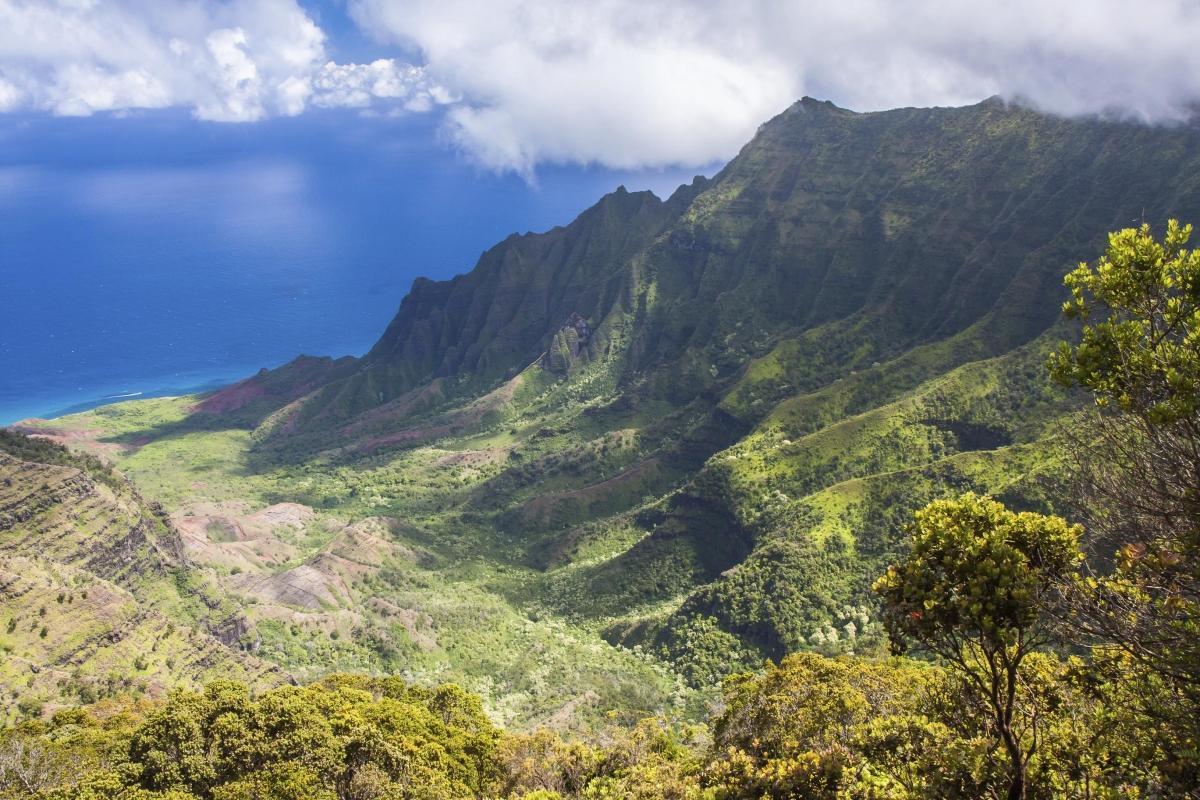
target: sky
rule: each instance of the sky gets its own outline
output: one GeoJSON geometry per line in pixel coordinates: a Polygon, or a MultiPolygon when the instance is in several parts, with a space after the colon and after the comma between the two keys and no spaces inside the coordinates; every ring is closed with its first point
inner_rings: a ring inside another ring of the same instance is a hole
{"type": "Polygon", "coordinates": [[[1061,114],[1118,113],[1158,122],[1183,118],[1200,95],[1200,4],[1193,0],[1013,0],[990,2],[940,0],[378,0],[0,0],[0,112],[38,112],[53,115],[136,114],[147,109],[182,108],[197,120],[236,125],[336,108],[360,115],[432,115],[440,142],[487,169],[514,172],[533,182],[540,164],[596,164],[618,169],[706,164],[731,157],[761,123],[806,93],[859,111],[911,105],[961,105],[1000,93],[1061,114]]]}

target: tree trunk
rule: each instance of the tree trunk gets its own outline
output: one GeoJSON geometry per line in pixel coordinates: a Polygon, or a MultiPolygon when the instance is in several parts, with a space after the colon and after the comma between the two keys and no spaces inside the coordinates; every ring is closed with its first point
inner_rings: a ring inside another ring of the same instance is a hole
{"type": "Polygon", "coordinates": [[[1005,727],[1001,731],[1006,750],[1010,761],[1010,784],[1006,800],[1026,800],[1026,766],[1020,745],[1010,728],[1005,727]]]}

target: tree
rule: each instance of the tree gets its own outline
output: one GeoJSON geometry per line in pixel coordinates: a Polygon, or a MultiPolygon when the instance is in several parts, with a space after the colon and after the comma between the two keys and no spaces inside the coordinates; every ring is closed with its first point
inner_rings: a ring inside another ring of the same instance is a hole
{"type": "Polygon", "coordinates": [[[0,735],[0,797],[34,796],[40,792],[65,784],[78,773],[83,764],[71,754],[43,739],[15,731],[0,735]]]}
{"type": "Polygon", "coordinates": [[[411,687],[394,678],[335,675],[308,687],[281,686],[254,697],[245,685],[232,681],[215,681],[201,693],[177,691],[123,736],[127,743],[112,769],[94,774],[70,797],[76,800],[113,796],[136,798],[138,792],[229,800],[305,798],[355,800],[386,798],[393,800],[445,800],[449,798],[489,796],[500,777],[497,731],[483,712],[479,699],[453,684],[430,689],[411,687]]]}
{"type": "Polygon", "coordinates": [[[545,729],[540,729],[528,734],[509,734],[501,740],[499,747],[504,776],[501,795],[530,797],[532,793],[543,792],[552,797],[575,796],[581,793],[591,779],[597,774],[602,756],[600,749],[578,741],[568,742],[555,732],[545,729]]]}
{"type": "Polygon", "coordinates": [[[1058,586],[1079,562],[1078,540],[1082,529],[1057,517],[1013,512],[994,500],[967,492],[956,499],[935,501],[918,511],[910,528],[911,550],[905,560],[889,568],[873,587],[883,600],[885,624],[895,646],[901,650],[910,641],[940,656],[961,675],[968,690],[985,711],[1008,757],[1009,800],[1024,800],[1028,788],[1028,763],[1037,753],[1043,720],[1040,704],[1021,689],[1027,657],[1050,642],[1046,621],[1058,586]]]}
{"type": "Polygon", "coordinates": [[[1073,296],[1063,307],[1067,317],[1085,322],[1078,345],[1062,344],[1049,363],[1053,376],[1062,384],[1090,390],[1096,403],[1081,424],[1065,432],[1074,467],[1074,501],[1089,529],[1095,557],[1090,560],[1091,574],[1077,585],[1072,623],[1091,643],[1113,644],[1126,653],[1125,665],[1145,672],[1144,681],[1165,690],[1143,692],[1145,711],[1170,726],[1178,759],[1187,762],[1185,782],[1200,781],[1200,626],[1200,251],[1186,249],[1193,227],[1171,220],[1160,242],[1147,225],[1110,234],[1106,252],[1094,265],[1082,264],[1064,279],[1073,296]]]}
{"type": "Polygon", "coordinates": [[[914,720],[913,728],[940,727],[927,718],[929,690],[941,680],[941,670],[913,662],[880,663],[847,657],[829,658],[813,653],[794,653],[756,673],[733,675],[724,685],[722,712],[711,721],[712,745],[704,779],[721,800],[758,800],[780,798],[840,798],[859,795],[849,794],[867,771],[893,789],[913,790],[924,785],[928,751],[912,756],[930,738],[921,733],[882,736],[871,724],[903,719],[914,720]],[[912,776],[893,769],[899,753],[906,759],[905,770],[912,767],[912,776]]]}
{"type": "Polygon", "coordinates": [[[146,722],[132,737],[129,746],[129,755],[133,773],[141,787],[153,791],[171,790],[204,791],[216,780],[216,772],[207,757],[203,719],[203,705],[200,696],[181,692],[174,695],[166,705],[150,715],[146,722]]]}

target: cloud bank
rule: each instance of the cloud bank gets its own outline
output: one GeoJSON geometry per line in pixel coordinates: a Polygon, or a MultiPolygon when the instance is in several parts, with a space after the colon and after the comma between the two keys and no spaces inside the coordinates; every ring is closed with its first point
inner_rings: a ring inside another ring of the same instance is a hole
{"type": "Polygon", "coordinates": [[[248,122],[271,116],[299,114],[311,106],[363,106],[377,100],[422,106],[440,91],[429,82],[424,69],[385,58],[368,65],[338,65],[325,58],[325,34],[293,0],[0,0],[0,111],[34,110],[67,116],[86,116],[97,112],[187,106],[201,121],[248,122]]]}
{"type": "Polygon", "coordinates": [[[540,163],[597,163],[616,168],[707,163],[731,156],[760,123],[806,93],[863,111],[910,105],[959,105],[1001,93],[1065,115],[1114,111],[1150,121],[1180,120],[1200,101],[1200,5],[1191,0],[1017,0],[976,3],[945,0],[593,0],[584,4],[557,0],[346,0],[356,25],[379,47],[381,58],[369,64],[338,64],[326,58],[324,33],[294,0],[0,0],[0,109],[38,109],[64,115],[149,107],[187,106],[202,120],[249,121],[323,106],[413,112],[440,110],[449,139],[484,166],[529,173],[540,163]],[[416,64],[385,56],[406,52],[416,64]]]}

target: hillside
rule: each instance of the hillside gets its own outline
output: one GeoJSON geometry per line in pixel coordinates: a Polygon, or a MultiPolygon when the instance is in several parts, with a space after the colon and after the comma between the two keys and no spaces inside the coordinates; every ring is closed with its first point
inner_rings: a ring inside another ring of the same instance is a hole
{"type": "Polygon", "coordinates": [[[191,571],[180,536],[161,506],[146,502],[120,474],[96,460],[75,455],[49,442],[0,431],[0,586],[5,626],[0,642],[5,655],[0,682],[22,692],[4,692],[0,710],[6,718],[22,703],[22,709],[95,700],[109,693],[134,689],[159,697],[172,686],[192,686],[224,675],[265,688],[287,680],[281,670],[250,655],[256,643],[240,612],[191,571]]]}
{"type": "Polygon", "coordinates": [[[1196,206],[1200,185],[1187,168],[1196,158],[1197,131],[1050,117],[994,100],[961,109],[910,109],[860,115],[806,98],[769,123],[717,177],[682,188],[668,201],[618,190],[567,226],[543,234],[511,237],[485,254],[472,272],[446,282],[418,281],[381,339],[349,378],[335,381],[289,412],[276,437],[295,441],[297,430],[325,429],[348,416],[359,424],[338,431],[362,438],[376,424],[394,427],[426,410],[491,391],[537,361],[552,374],[604,360],[616,386],[632,400],[665,399],[676,405],[726,394],[738,382],[749,359],[772,353],[785,372],[777,386],[739,385],[738,416],[756,420],[784,395],[809,391],[858,369],[898,357],[915,346],[966,334],[975,352],[946,354],[951,360],[997,355],[1034,338],[1057,316],[1063,268],[1100,247],[1107,230],[1143,218],[1154,220],[1196,206]]]}
{"type": "Polygon", "coordinates": [[[560,229],[507,239],[484,254],[472,271],[447,282],[417,281],[379,342],[359,360],[302,359],[206,397],[129,403],[29,426],[107,457],[175,518],[194,570],[242,604],[265,657],[304,678],[337,668],[394,671],[427,683],[452,678],[481,693],[493,716],[506,722],[572,724],[607,708],[692,710],[690,692],[731,671],[797,650],[868,651],[883,646],[867,584],[896,552],[909,512],[933,498],[968,488],[1001,496],[1014,508],[1056,509],[1054,426],[1079,403],[1045,379],[1045,354],[1072,331],[1057,325],[1065,271],[1101,252],[1106,232],[1139,220],[1200,219],[1200,131],[1091,119],[1061,119],[995,100],[964,108],[905,109],[862,115],[807,98],[769,122],[718,175],[684,186],[667,200],[619,189],[560,229]]]}

